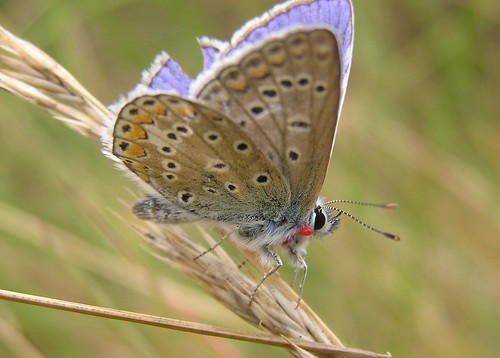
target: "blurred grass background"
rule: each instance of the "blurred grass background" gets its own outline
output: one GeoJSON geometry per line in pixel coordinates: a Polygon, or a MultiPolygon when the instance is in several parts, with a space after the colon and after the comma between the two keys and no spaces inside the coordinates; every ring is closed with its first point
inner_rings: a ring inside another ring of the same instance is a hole
{"type": "MultiPolygon", "coordinates": [[[[353,67],[335,151],[323,192],[328,199],[340,198],[380,202],[400,202],[399,210],[385,211],[360,207],[346,208],[368,223],[402,236],[400,244],[385,240],[347,219],[333,237],[311,244],[308,258],[310,273],[304,297],[347,346],[382,352],[391,351],[395,357],[500,357],[499,174],[499,110],[500,6],[493,1],[379,1],[355,0],[356,32],[353,67]]],[[[135,220],[128,212],[136,187],[113,168],[112,162],[101,155],[99,143],[83,138],[38,109],[2,91],[0,98],[0,288],[241,329],[252,329],[205,294],[197,286],[148,254],[140,240],[113,213],[135,220]]],[[[165,49],[194,77],[203,63],[194,37],[206,35],[227,40],[246,21],[270,8],[276,1],[196,0],[135,1],[117,0],[74,2],[59,0],[1,0],[0,25],[35,44],[57,60],[106,105],[132,88],[158,52],[165,49]]],[[[183,356],[198,357],[289,356],[282,350],[158,329],[0,301],[0,356],[5,357],[132,357],[183,356]]],[[[291,277],[290,268],[282,272],[291,277]]]]}

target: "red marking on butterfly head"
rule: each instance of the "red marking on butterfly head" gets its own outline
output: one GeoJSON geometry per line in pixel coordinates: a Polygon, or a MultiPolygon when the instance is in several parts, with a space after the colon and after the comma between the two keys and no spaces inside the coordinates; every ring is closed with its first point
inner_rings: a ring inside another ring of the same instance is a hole
{"type": "Polygon", "coordinates": [[[307,226],[306,226],[302,228],[298,231],[298,232],[299,235],[304,236],[309,236],[313,234],[314,232],[314,231],[311,227],[307,226]]]}

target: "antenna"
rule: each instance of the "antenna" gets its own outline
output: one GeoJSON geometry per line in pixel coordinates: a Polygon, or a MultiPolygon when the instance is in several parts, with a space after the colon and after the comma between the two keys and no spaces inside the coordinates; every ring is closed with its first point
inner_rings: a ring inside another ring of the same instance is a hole
{"type": "MultiPolygon", "coordinates": [[[[382,231],[371,226],[363,222],[351,214],[342,209],[335,207],[331,206],[327,206],[328,209],[333,210],[345,215],[364,227],[381,235],[388,238],[396,241],[400,241],[400,237],[397,235],[382,231]]],[[[334,200],[324,203],[327,205],[335,203],[345,203],[357,205],[376,207],[383,208],[397,208],[399,205],[395,203],[380,204],[374,203],[361,202],[349,200],[334,200]]]]}

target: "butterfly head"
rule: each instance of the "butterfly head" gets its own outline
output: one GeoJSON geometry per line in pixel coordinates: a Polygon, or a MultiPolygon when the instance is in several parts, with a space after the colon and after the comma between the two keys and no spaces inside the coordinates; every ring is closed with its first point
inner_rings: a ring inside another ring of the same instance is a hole
{"type": "Polygon", "coordinates": [[[298,234],[302,236],[312,236],[316,238],[322,237],[331,234],[337,227],[340,222],[339,214],[333,214],[333,213],[322,198],[318,198],[318,199],[314,208],[310,214],[307,225],[298,230],[298,234]]]}
{"type": "Polygon", "coordinates": [[[305,244],[313,238],[318,238],[326,236],[332,233],[336,229],[340,222],[339,214],[334,215],[331,209],[328,207],[323,199],[319,198],[316,203],[309,216],[306,220],[306,224],[301,226],[281,244],[284,247],[291,245],[294,247],[300,243],[305,244]]]}
{"type": "Polygon", "coordinates": [[[318,198],[316,204],[300,226],[296,224],[289,232],[285,240],[281,242],[281,245],[287,254],[291,261],[292,266],[299,268],[304,268],[305,264],[304,259],[307,253],[306,249],[311,240],[320,238],[331,234],[337,227],[340,222],[339,214],[333,214],[333,211],[322,198],[318,198]]]}

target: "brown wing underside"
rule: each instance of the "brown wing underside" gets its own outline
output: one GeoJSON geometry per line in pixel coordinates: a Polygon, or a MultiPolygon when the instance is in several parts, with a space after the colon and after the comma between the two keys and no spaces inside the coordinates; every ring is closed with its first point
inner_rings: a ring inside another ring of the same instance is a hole
{"type": "Polygon", "coordinates": [[[314,205],[324,180],[329,161],[338,119],[340,95],[340,75],[341,69],[339,51],[336,37],[330,30],[313,28],[293,31],[267,41],[257,48],[250,49],[239,58],[221,63],[220,68],[214,70],[215,74],[202,85],[197,95],[202,101],[224,113],[246,133],[250,136],[256,145],[274,164],[288,181],[290,188],[292,202],[300,202],[305,209],[314,205]]]}
{"type": "Polygon", "coordinates": [[[278,215],[289,205],[289,189],[281,174],[259,150],[249,136],[223,114],[204,105],[171,95],[161,94],[140,96],[126,104],[120,111],[113,133],[113,153],[132,171],[169,201],[182,208],[209,219],[234,222],[245,220],[262,220],[272,218],[278,215]]]}

